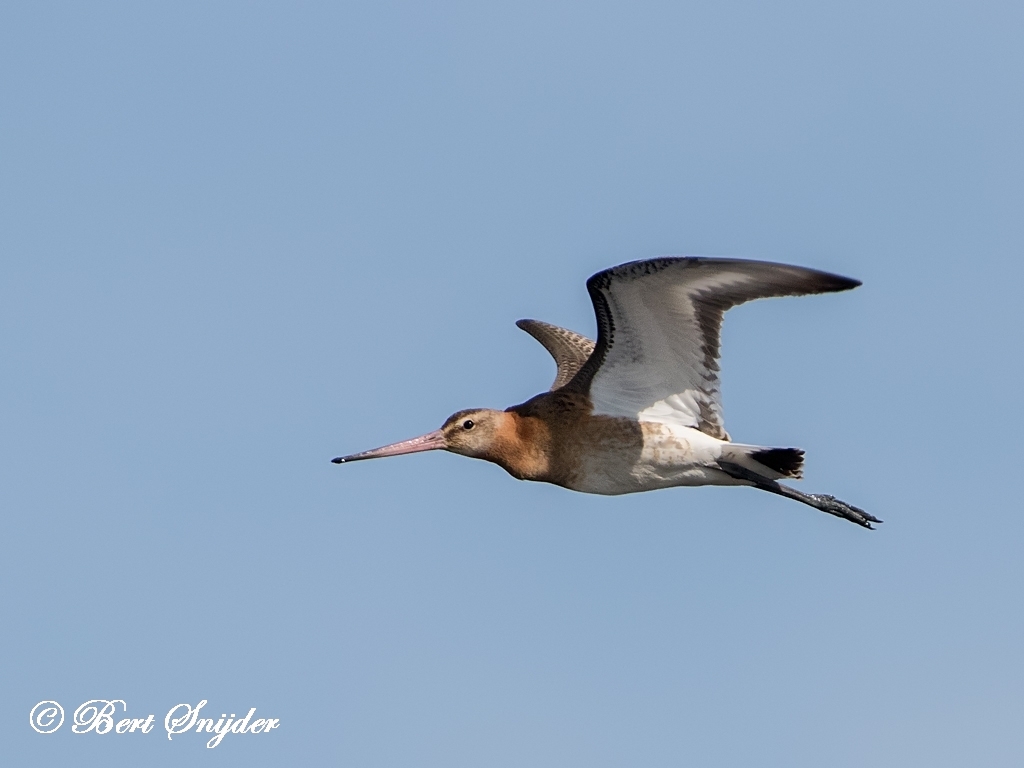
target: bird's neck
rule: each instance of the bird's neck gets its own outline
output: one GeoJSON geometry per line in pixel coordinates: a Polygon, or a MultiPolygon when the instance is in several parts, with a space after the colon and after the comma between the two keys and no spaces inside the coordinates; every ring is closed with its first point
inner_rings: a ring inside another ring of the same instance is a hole
{"type": "Polygon", "coordinates": [[[531,416],[523,416],[517,413],[506,411],[491,448],[482,458],[497,464],[518,479],[535,480],[545,480],[551,472],[552,458],[552,442],[550,428],[542,419],[531,416]]]}

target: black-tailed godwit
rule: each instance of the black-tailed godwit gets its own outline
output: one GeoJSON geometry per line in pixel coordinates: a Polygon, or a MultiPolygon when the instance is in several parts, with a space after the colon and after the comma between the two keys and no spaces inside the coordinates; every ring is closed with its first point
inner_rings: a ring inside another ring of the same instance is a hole
{"type": "Polygon", "coordinates": [[[802,493],[777,481],[802,478],[803,450],[733,443],[724,428],[718,374],[720,330],[725,311],[752,299],[843,291],[860,285],[859,281],[807,268],[757,261],[679,256],[632,262],[594,274],[586,283],[597,315],[597,343],[572,331],[535,320],[521,320],[516,324],[537,339],[555,358],[558,373],[551,390],[505,410],[469,409],[452,414],[440,429],[417,438],[332,460],[339,463],[440,449],[496,463],[518,479],[548,482],[580,492],[613,495],[679,486],[751,486],[793,499],[868,528],[881,521],[860,509],[828,495],[802,493]]]}

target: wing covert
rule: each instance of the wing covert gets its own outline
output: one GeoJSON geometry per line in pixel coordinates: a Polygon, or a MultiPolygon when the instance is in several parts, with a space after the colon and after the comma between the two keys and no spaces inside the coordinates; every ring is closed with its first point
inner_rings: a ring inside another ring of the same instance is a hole
{"type": "Polygon", "coordinates": [[[570,330],[536,320],[522,319],[515,324],[528,333],[543,345],[555,360],[558,372],[550,390],[559,389],[573,379],[589,358],[595,347],[595,342],[570,330]]]}

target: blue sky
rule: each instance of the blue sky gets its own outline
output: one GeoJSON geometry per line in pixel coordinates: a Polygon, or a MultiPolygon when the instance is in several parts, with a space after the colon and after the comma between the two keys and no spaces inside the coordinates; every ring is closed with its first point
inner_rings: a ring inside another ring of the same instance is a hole
{"type": "Polygon", "coordinates": [[[1024,180],[1024,12],[1014,3],[301,3],[12,3],[0,10],[0,329],[5,363],[0,382],[0,741],[19,766],[98,765],[607,766],[1014,766],[1022,763],[1024,522],[1019,494],[1024,180]],[[800,263],[864,280],[854,293],[753,303],[729,313],[723,337],[723,393],[727,426],[735,440],[807,450],[805,490],[837,494],[886,520],[874,534],[771,495],[744,489],[681,489],[608,499],[515,481],[495,466],[437,453],[338,467],[329,458],[434,430],[455,409],[508,406],[548,388],[555,366],[513,322],[531,316],[593,334],[585,277],[614,263],[665,254],[711,254],[800,263]],[[151,734],[35,734],[25,721],[33,703],[125,699],[129,716],[157,715],[151,734]],[[233,736],[211,751],[195,733],[166,740],[161,719],[173,705],[207,699],[211,709],[280,718],[281,728],[264,736],[233,736]]]}

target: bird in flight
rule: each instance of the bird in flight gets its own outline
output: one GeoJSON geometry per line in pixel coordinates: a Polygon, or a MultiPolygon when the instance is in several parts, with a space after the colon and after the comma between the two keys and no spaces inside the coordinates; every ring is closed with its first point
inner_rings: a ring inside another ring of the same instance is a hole
{"type": "Polygon", "coordinates": [[[836,292],[858,287],[860,281],[808,268],[749,260],[695,257],[672,257],[631,262],[596,273],[586,283],[597,318],[597,342],[572,331],[535,320],[521,320],[516,324],[540,342],[556,360],[557,374],[551,390],[505,410],[469,409],[451,415],[440,429],[409,440],[333,459],[335,464],[439,449],[496,463],[517,479],[547,482],[580,492],[613,495],[680,486],[750,486],[783,496],[870,529],[880,519],[830,495],[803,493],[778,481],[802,478],[803,450],[733,443],[724,427],[719,380],[720,329],[725,311],[752,299],[836,292]]]}

